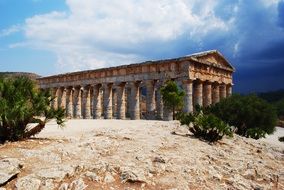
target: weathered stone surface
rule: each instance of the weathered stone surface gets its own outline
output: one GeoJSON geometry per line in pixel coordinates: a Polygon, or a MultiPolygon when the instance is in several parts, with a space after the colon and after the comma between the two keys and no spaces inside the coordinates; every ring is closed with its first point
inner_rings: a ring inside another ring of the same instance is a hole
{"type": "Polygon", "coordinates": [[[43,179],[42,184],[40,188],[40,190],[51,190],[55,189],[55,186],[52,179],[46,179],[48,180],[44,180],[43,179]]]}
{"type": "Polygon", "coordinates": [[[64,177],[68,176],[72,176],[74,173],[74,168],[68,165],[63,165],[59,166],[45,169],[42,169],[37,172],[36,171],[36,176],[43,179],[52,179],[57,181],[61,181],[64,177]]]}
{"type": "Polygon", "coordinates": [[[41,180],[38,179],[32,176],[26,176],[24,177],[23,177],[17,180],[16,185],[15,183],[16,190],[39,190],[41,184],[41,180]]]}
{"type": "Polygon", "coordinates": [[[114,177],[108,172],[105,174],[104,181],[106,183],[111,183],[115,181],[114,177]]]}
{"type": "Polygon", "coordinates": [[[67,183],[62,183],[59,188],[59,190],[68,190],[69,184],[67,183]]]}
{"type": "Polygon", "coordinates": [[[146,183],[146,178],[144,172],[144,170],[143,169],[139,169],[126,167],[125,168],[121,168],[121,178],[122,182],[141,182],[146,183]]]}
{"type": "Polygon", "coordinates": [[[10,180],[11,179],[17,176],[18,173],[20,173],[20,168],[21,170],[22,166],[19,160],[14,158],[5,158],[0,160],[0,186],[4,184],[10,180]]]}
{"type": "Polygon", "coordinates": [[[155,157],[153,160],[153,162],[166,163],[165,159],[161,157],[155,157]]]}
{"type": "Polygon", "coordinates": [[[78,178],[80,179],[77,179],[73,181],[72,182],[69,186],[69,189],[76,190],[83,190],[87,188],[87,186],[84,182],[82,178],[78,178]]]}
{"type": "Polygon", "coordinates": [[[99,182],[100,181],[100,177],[94,172],[91,172],[89,171],[84,174],[84,175],[93,181],[99,182]]]}
{"type": "MultiPolygon", "coordinates": [[[[135,188],[139,189],[141,184],[145,184],[144,189],[169,189],[173,188],[182,189],[284,189],[284,174],[281,167],[284,163],[282,147],[275,148],[267,143],[241,137],[237,135],[231,138],[223,138],[220,142],[210,145],[188,135],[188,128],[178,125],[178,122],[148,121],[128,121],[116,120],[110,121],[100,120],[92,121],[72,120],[67,123],[75,122],[73,126],[67,126],[68,131],[74,140],[64,140],[59,136],[54,140],[39,139],[37,140],[16,142],[0,147],[0,155],[12,156],[19,159],[25,166],[17,178],[2,187],[10,190],[14,188],[14,184],[31,184],[40,190],[57,189],[74,190],[76,183],[79,188],[92,189],[94,185],[98,189],[115,188],[127,189],[133,181],[135,188]],[[58,159],[48,159],[44,161],[42,157],[49,153],[59,155],[61,162],[57,163],[58,159]],[[26,153],[27,157],[22,156],[24,147],[26,153]],[[86,124],[90,125],[89,129],[84,128],[86,124]],[[78,135],[78,130],[85,131],[78,135]],[[82,179],[87,186],[83,186],[82,179]]],[[[59,135],[66,135],[66,131],[59,129],[53,125],[45,128],[52,131],[48,137],[46,131],[40,134],[45,138],[53,137],[55,133],[59,135]],[[57,130],[50,130],[52,126],[57,130]]]]}
{"type": "Polygon", "coordinates": [[[20,151],[23,155],[25,157],[32,158],[36,157],[42,160],[42,161],[54,163],[60,163],[61,161],[61,160],[60,156],[51,151],[47,149],[48,150],[32,150],[24,149],[20,149],[20,151]]]}

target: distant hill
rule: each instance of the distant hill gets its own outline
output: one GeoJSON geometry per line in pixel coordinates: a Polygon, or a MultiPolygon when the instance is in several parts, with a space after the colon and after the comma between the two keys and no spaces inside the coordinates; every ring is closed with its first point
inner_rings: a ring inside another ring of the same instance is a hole
{"type": "Polygon", "coordinates": [[[35,80],[40,77],[41,77],[41,76],[34,73],[22,72],[0,72],[0,77],[7,77],[11,78],[21,76],[26,76],[33,80],[35,80]]]}
{"type": "Polygon", "coordinates": [[[263,99],[271,103],[274,103],[279,101],[283,99],[284,99],[284,89],[280,89],[282,90],[273,91],[264,93],[258,93],[258,96],[263,99]]]}

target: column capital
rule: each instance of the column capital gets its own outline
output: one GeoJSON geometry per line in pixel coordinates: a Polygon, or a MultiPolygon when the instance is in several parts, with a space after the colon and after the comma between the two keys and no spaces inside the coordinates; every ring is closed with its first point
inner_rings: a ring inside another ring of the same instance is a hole
{"type": "Polygon", "coordinates": [[[180,81],[183,83],[181,84],[186,84],[193,83],[193,80],[191,79],[187,79],[180,81]]]}
{"type": "Polygon", "coordinates": [[[90,89],[90,85],[86,85],[81,88],[82,89],[85,91],[88,91],[90,89]]]}
{"type": "Polygon", "coordinates": [[[124,87],[126,84],[126,82],[121,82],[117,84],[116,85],[120,87],[124,87]]]}
{"type": "Polygon", "coordinates": [[[101,88],[103,85],[100,83],[96,83],[98,84],[92,84],[91,86],[94,88],[101,88]]]}
{"type": "Polygon", "coordinates": [[[148,85],[153,85],[157,83],[157,80],[145,80],[145,84],[148,85]]]}
{"type": "Polygon", "coordinates": [[[112,87],[113,85],[113,83],[103,83],[102,86],[103,88],[112,87]]]}

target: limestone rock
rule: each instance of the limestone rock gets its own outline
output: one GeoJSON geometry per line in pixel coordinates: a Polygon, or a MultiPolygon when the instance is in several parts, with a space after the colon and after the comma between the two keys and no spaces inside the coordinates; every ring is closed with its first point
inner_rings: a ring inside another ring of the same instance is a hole
{"type": "Polygon", "coordinates": [[[59,190],[68,190],[68,188],[69,184],[67,183],[62,183],[60,187],[59,186],[59,190]]]}
{"type": "Polygon", "coordinates": [[[37,176],[43,179],[52,179],[58,181],[62,181],[63,178],[67,176],[72,176],[74,173],[74,168],[70,166],[66,165],[61,165],[63,166],[59,166],[51,168],[43,169],[39,170],[36,174],[37,176]]]}
{"type": "Polygon", "coordinates": [[[41,186],[40,189],[41,190],[51,190],[55,189],[55,186],[52,179],[48,179],[44,181],[43,181],[41,186]]]}
{"type": "Polygon", "coordinates": [[[99,182],[100,181],[100,177],[94,172],[91,172],[89,171],[85,173],[85,176],[92,180],[93,181],[99,182]]]}
{"type": "Polygon", "coordinates": [[[15,185],[16,189],[17,190],[39,190],[41,184],[41,180],[38,179],[32,176],[25,176],[25,177],[18,179],[15,185]]]}
{"type": "Polygon", "coordinates": [[[19,160],[18,159],[10,158],[6,158],[1,160],[0,161],[0,185],[2,185],[9,181],[12,178],[16,176],[17,176],[18,173],[20,173],[20,169],[22,168],[22,165],[21,165],[19,160]]]}
{"type": "Polygon", "coordinates": [[[245,171],[243,175],[246,179],[253,180],[255,179],[256,175],[256,170],[254,169],[249,169],[245,171]]]}
{"type": "Polygon", "coordinates": [[[153,162],[164,163],[166,163],[165,159],[161,157],[155,157],[153,160],[153,162]]]}
{"type": "Polygon", "coordinates": [[[78,178],[80,179],[75,180],[69,185],[69,189],[76,190],[82,190],[86,189],[87,186],[84,182],[82,178],[78,178]]]}
{"type": "Polygon", "coordinates": [[[111,183],[115,181],[114,177],[108,172],[107,172],[105,176],[104,181],[106,183],[111,183]]]}
{"type": "Polygon", "coordinates": [[[122,168],[121,171],[121,178],[122,182],[139,182],[146,183],[146,178],[144,172],[144,170],[143,169],[139,169],[129,168],[125,167],[127,168],[122,168]]]}

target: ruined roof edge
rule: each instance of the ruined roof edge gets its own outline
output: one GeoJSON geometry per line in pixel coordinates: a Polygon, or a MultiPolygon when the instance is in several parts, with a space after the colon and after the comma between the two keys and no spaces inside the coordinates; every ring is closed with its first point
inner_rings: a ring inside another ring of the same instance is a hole
{"type": "Polygon", "coordinates": [[[230,66],[233,71],[235,71],[235,69],[220,52],[216,50],[207,50],[209,51],[198,52],[200,53],[195,53],[180,57],[176,58],[172,58],[155,60],[143,61],[143,62],[127,64],[123,65],[113,66],[111,67],[94,69],[86,70],[71,72],[61,73],[63,74],[51,75],[47,76],[38,78],[38,79],[42,79],[54,77],[58,76],[58,77],[70,74],[74,74],[85,73],[95,71],[101,71],[107,69],[122,68],[131,66],[129,67],[131,67],[142,64],[146,64],[163,62],[167,62],[181,60],[187,60],[193,57],[199,57],[204,56],[210,54],[216,53],[226,61],[226,63],[230,66]]]}

